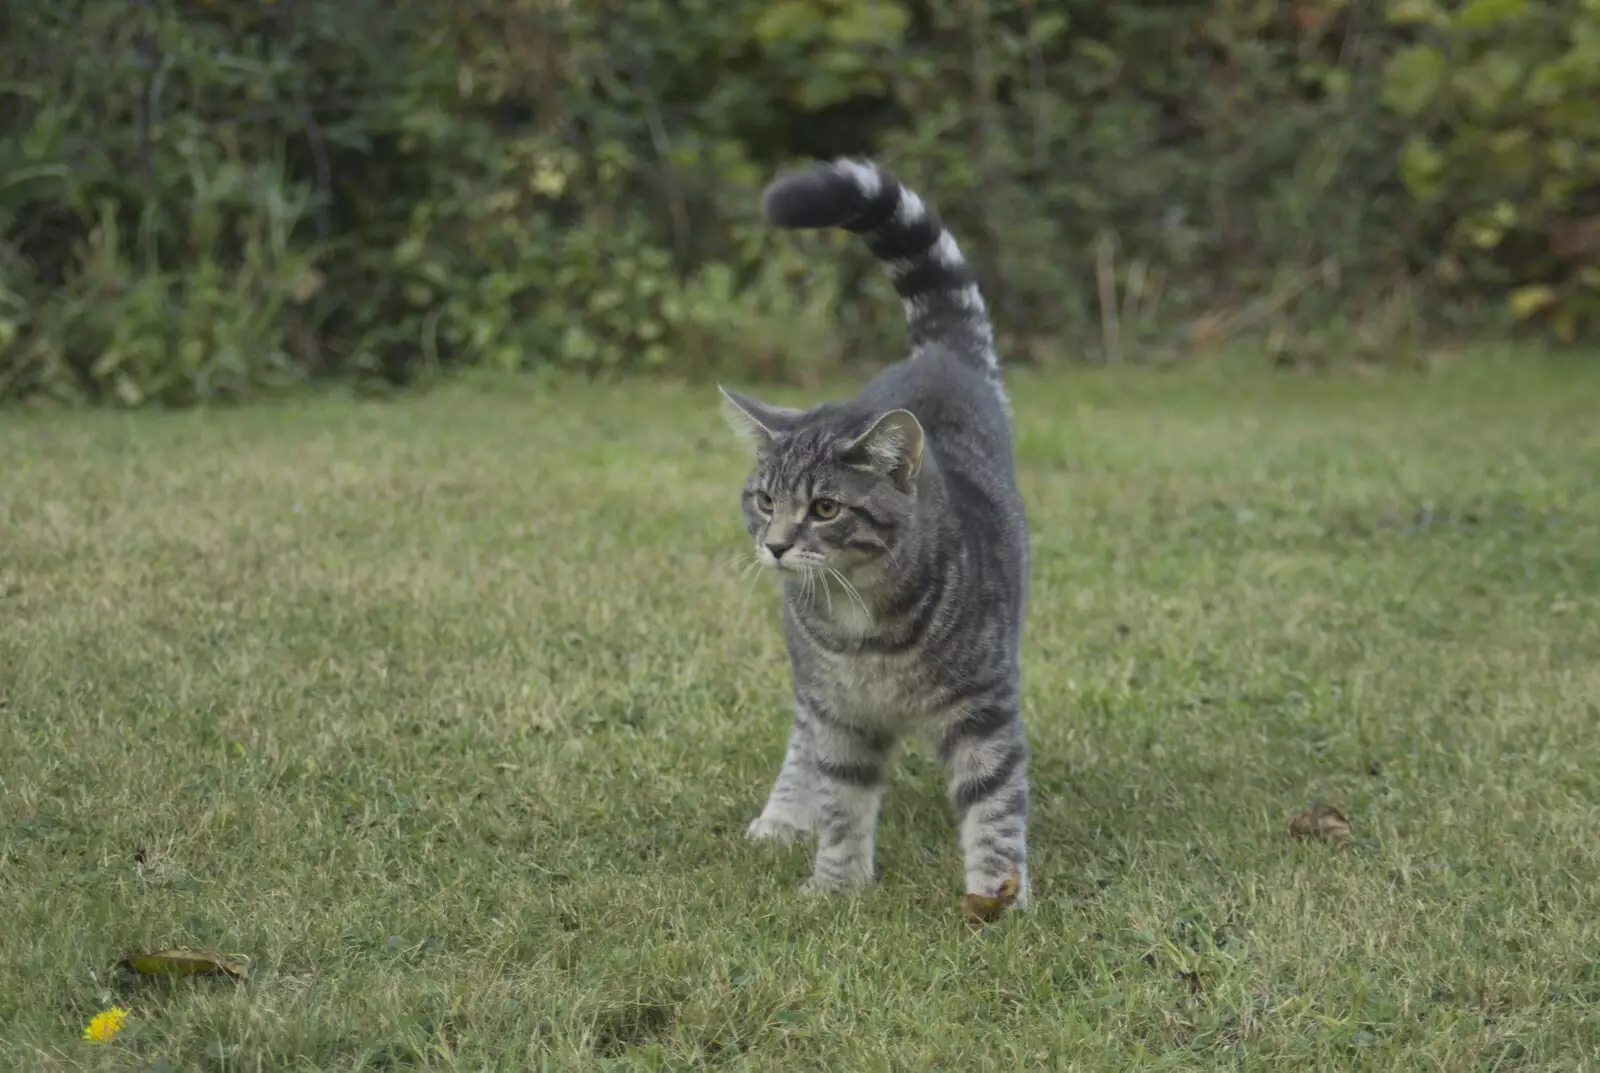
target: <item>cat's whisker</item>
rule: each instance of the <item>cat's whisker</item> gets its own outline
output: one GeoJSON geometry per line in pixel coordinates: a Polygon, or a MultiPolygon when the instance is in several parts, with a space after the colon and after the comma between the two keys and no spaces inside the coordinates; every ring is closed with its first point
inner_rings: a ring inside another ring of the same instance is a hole
{"type": "Polygon", "coordinates": [[[719,574],[731,576],[735,581],[739,580],[738,565],[738,555],[731,554],[714,560],[709,572],[712,577],[719,574]]]}
{"type": "Polygon", "coordinates": [[[741,575],[744,601],[747,605],[759,582],[761,571],[761,564],[759,560],[753,558],[744,569],[741,575]]]}
{"type": "Polygon", "coordinates": [[[748,558],[739,553],[734,553],[724,562],[724,569],[732,575],[735,585],[739,588],[743,603],[747,605],[754,588],[754,582],[759,573],[761,564],[753,555],[748,558]]]}
{"type": "Polygon", "coordinates": [[[734,552],[723,561],[723,568],[731,575],[739,591],[741,607],[747,607],[761,573],[762,563],[753,553],[742,553],[734,552]]]}
{"type": "Polygon", "coordinates": [[[833,568],[828,568],[829,573],[836,579],[844,590],[861,609],[869,625],[875,624],[869,607],[854,584],[838,570],[833,568]]]}

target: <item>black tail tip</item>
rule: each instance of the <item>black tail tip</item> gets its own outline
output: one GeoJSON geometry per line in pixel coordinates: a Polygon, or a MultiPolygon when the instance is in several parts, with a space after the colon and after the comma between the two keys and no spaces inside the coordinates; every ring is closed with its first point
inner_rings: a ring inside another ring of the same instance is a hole
{"type": "Polygon", "coordinates": [[[841,161],[780,175],[769,184],[762,194],[761,205],[764,218],[777,226],[796,229],[816,229],[843,226],[860,215],[880,188],[892,182],[872,165],[841,161]]]}

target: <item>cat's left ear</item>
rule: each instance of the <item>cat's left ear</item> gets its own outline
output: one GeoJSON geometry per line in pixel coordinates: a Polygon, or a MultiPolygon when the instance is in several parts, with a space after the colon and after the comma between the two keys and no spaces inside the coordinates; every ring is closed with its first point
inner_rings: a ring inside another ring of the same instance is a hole
{"type": "Polygon", "coordinates": [[[774,441],[798,419],[803,416],[804,411],[767,404],[732,391],[719,385],[724,419],[737,436],[755,453],[760,454],[770,451],[774,441]]]}
{"type": "Polygon", "coordinates": [[[920,472],[923,462],[925,438],[923,429],[916,417],[909,410],[895,409],[880,415],[868,429],[845,449],[844,456],[851,463],[888,476],[903,488],[909,490],[911,483],[920,472]]]}

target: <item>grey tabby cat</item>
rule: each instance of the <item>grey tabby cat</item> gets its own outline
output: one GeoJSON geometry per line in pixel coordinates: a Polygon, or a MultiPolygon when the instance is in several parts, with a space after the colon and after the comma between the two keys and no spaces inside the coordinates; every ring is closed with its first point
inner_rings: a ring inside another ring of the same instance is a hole
{"type": "Polygon", "coordinates": [[[761,815],[748,826],[751,838],[788,840],[813,832],[819,841],[808,891],[836,891],[867,885],[875,878],[874,843],[887,763],[903,733],[925,733],[947,768],[949,793],[958,816],[968,906],[1026,905],[1027,752],[1019,710],[1019,654],[1028,572],[1027,529],[1013,468],[1010,417],[985,304],[959,245],[919,197],[873,163],[843,160],[778,177],[762,195],[768,221],[787,228],[839,227],[860,235],[890,273],[908,316],[910,356],[876,375],[855,400],[799,410],[773,406],[722,388],[728,421],[754,450],[755,465],[743,488],[743,515],[759,563],[782,573],[784,630],[794,679],[795,714],[782,767],[761,815]]]}

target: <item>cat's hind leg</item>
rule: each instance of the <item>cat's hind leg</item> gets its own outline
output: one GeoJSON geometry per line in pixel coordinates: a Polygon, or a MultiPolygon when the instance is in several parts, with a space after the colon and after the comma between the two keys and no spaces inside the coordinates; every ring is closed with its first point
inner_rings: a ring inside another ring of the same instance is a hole
{"type": "Polygon", "coordinates": [[[949,794],[956,811],[968,902],[974,905],[987,905],[998,897],[1024,909],[1029,903],[1027,860],[1027,824],[1029,797],[1027,770],[1028,754],[1017,704],[1014,698],[975,702],[945,723],[937,737],[937,750],[947,769],[949,794]]]}

